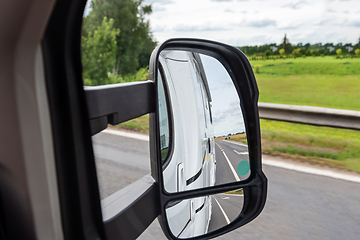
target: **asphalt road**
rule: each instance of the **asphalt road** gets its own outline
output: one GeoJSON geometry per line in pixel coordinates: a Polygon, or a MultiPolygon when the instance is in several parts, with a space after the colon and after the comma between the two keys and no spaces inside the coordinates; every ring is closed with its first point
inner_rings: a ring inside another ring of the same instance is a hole
{"type": "Polygon", "coordinates": [[[250,171],[246,176],[242,176],[237,173],[237,168],[238,164],[242,161],[249,161],[248,155],[248,151],[247,147],[238,144],[234,144],[228,141],[220,140],[215,140],[215,153],[217,165],[216,178],[216,185],[218,185],[246,179],[250,175],[250,171]]]}
{"type": "MultiPolygon", "coordinates": [[[[269,181],[267,202],[263,211],[258,218],[241,228],[217,238],[218,239],[346,239],[359,239],[360,233],[360,184],[317,175],[310,174],[264,165],[263,169],[269,181]]],[[[149,163],[149,151],[148,142],[104,133],[100,133],[93,137],[98,172],[102,198],[107,196],[142,177],[150,172],[149,163]]],[[[166,239],[156,219],[138,239],[166,239]]],[[[217,196],[216,198],[221,205],[227,204],[221,198],[217,196]]],[[[214,206],[213,212],[217,211],[214,206]]],[[[213,206],[218,203],[213,202],[213,206]]]]}
{"type": "Polygon", "coordinates": [[[242,208],[243,202],[243,195],[227,194],[217,194],[212,196],[212,217],[209,226],[209,232],[211,232],[225,226],[234,220],[240,213],[242,208]]]}

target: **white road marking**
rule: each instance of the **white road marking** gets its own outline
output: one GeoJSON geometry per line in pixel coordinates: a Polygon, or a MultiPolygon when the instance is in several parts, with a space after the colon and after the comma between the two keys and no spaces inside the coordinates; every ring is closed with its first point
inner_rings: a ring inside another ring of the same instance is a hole
{"type": "Polygon", "coordinates": [[[225,157],[225,159],[226,159],[231,170],[234,176],[237,181],[240,181],[240,179],[237,174],[230,161],[225,153],[225,152],[221,146],[217,143],[216,144],[220,149],[225,157]]]}
{"type": "Polygon", "coordinates": [[[225,157],[225,159],[226,159],[229,166],[236,180],[236,181],[240,181],[240,179],[232,165],[225,152],[220,146],[216,143],[219,147],[225,157]]]}
{"type": "Polygon", "coordinates": [[[240,142],[230,141],[226,140],[222,140],[222,141],[226,141],[225,142],[233,144],[238,145],[245,147],[248,147],[248,145],[240,142]]]}
{"type": "Polygon", "coordinates": [[[106,129],[102,131],[104,133],[116,135],[124,137],[126,137],[141,140],[145,141],[149,141],[149,136],[144,134],[135,133],[131,132],[122,131],[110,129],[106,129]]]}
{"type": "Polygon", "coordinates": [[[240,155],[248,155],[248,152],[247,151],[241,152],[237,152],[239,151],[234,150],[234,152],[240,155]]]}
{"type": "Polygon", "coordinates": [[[267,159],[263,159],[262,162],[265,165],[267,165],[281,168],[305,173],[329,177],[331,178],[360,183],[360,176],[356,176],[349,174],[340,173],[335,171],[325,169],[321,169],[307,166],[303,166],[299,164],[287,162],[272,160],[267,159]]]}
{"type": "Polygon", "coordinates": [[[218,205],[223,214],[225,219],[228,225],[229,223],[230,225],[230,221],[228,217],[223,209],[217,200],[214,198],[214,199],[218,205]]]}

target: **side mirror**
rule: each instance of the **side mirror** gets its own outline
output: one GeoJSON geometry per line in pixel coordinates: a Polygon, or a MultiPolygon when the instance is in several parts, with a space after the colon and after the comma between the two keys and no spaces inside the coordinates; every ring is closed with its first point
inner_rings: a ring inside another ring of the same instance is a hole
{"type": "Polygon", "coordinates": [[[251,66],[246,57],[240,50],[227,45],[210,41],[193,39],[170,39],[157,47],[151,55],[149,70],[149,80],[154,81],[157,91],[157,105],[156,112],[150,116],[150,126],[152,175],[158,182],[160,189],[161,214],[159,220],[166,235],[172,239],[187,239],[210,238],[232,230],[253,220],[261,211],[265,204],[267,189],[267,179],[262,171],[260,130],[257,104],[258,98],[258,89],[251,66]],[[239,142],[227,140],[238,140],[239,142]]]}

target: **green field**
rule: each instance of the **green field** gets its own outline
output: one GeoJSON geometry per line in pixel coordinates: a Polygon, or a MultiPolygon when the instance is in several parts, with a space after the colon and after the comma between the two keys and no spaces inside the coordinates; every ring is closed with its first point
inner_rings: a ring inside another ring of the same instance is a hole
{"type": "Polygon", "coordinates": [[[149,115],[147,114],[137,118],[133,119],[115,126],[115,128],[124,129],[126,129],[130,130],[144,133],[148,133],[149,131],[149,115]]]}
{"type": "Polygon", "coordinates": [[[318,106],[343,109],[360,110],[360,58],[337,59],[334,57],[307,57],[305,58],[294,58],[271,60],[262,60],[250,61],[254,71],[259,88],[260,95],[258,100],[262,102],[302,105],[318,106]]]}

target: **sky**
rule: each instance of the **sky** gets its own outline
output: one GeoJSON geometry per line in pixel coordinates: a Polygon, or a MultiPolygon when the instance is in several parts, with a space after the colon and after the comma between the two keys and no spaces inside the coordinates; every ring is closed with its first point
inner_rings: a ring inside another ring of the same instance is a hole
{"type": "Polygon", "coordinates": [[[240,100],[237,93],[234,85],[230,76],[227,71],[220,62],[216,59],[212,57],[200,54],[202,62],[207,79],[209,87],[212,100],[211,104],[213,124],[214,128],[214,136],[221,136],[225,135],[245,132],[245,128],[244,123],[242,112],[240,108],[240,100]]]}
{"type": "Polygon", "coordinates": [[[304,43],[324,43],[331,42],[336,43],[349,43],[356,44],[360,37],[360,0],[284,0],[280,1],[272,0],[143,0],[144,4],[152,4],[153,12],[148,18],[153,36],[159,43],[170,38],[185,37],[209,39],[237,46],[256,45],[274,43],[281,44],[285,32],[291,44],[304,43]]]}

